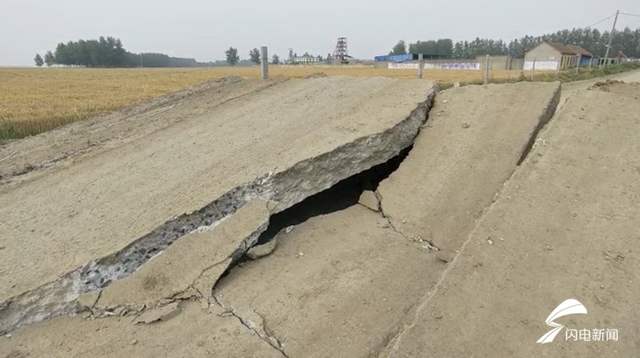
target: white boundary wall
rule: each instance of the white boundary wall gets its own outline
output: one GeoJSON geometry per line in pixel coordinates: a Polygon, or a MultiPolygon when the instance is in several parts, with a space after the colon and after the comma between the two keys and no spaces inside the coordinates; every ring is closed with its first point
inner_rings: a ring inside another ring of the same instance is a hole
{"type": "MultiPolygon", "coordinates": [[[[476,62],[472,62],[458,63],[454,62],[448,63],[445,62],[441,63],[424,63],[424,69],[431,69],[454,70],[480,70],[480,63],[476,62]]],[[[417,70],[419,65],[418,63],[388,63],[388,69],[397,70],[417,70]]]]}
{"type": "MultiPolygon", "coordinates": [[[[557,70],[559,65],[559,61],[535,61],[535,70],[557,70]]],[[[532,70],[533,68],[534,61],[525,61],[524,64],[523,69],[526,70],[532,70]]]]}

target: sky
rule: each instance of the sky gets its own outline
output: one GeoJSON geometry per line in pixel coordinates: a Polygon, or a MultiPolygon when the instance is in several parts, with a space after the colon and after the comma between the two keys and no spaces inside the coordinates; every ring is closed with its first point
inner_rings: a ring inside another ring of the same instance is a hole
{"type": "MultiPolygon", "coordinates": [[[[142,0],[0,0],[0,66],[32,66],[35,54],[55,49],[56,43],[82,39],[95,39],[102,35],[120,38],[126,49],[132,52],[158,52],[205,61],[224,59],[224,51],[231,46],[238,48],[241,57],[246,58],[250,49],[267,44],[270,53],[286,57],[289,48],[300,54],[306,52],[323,55],[333,51],[338,36],[348,37],[349,54],[357,58],[368,58],[387,53],[399,39],[409,42],[441,38],[468,40],[481,37],[509,40],[529,34],[538,35],[572,27],[586,27],[614,13],[618,9],[626,12],[640,14],[640,0],[535,0],[531,1],[511,0],[476,1],[466,0],[318,0],[312,1],[290,0],[225,0],[182,0],[178,1],[142,0]]],[[[640,17],[622,16],[619,26],[640,27],[640,17]]],[[[610,29],[611,20],[594,27],[610,29]]]]}

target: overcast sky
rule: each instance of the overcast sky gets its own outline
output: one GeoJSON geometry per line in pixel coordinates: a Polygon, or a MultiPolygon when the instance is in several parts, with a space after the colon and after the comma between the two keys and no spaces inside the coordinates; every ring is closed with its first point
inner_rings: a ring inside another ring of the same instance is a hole
{"type": "MultiPolygon", "coordinates": [[[[333,50],[337,36],[348,36],[350,54],[359,58],[368,58],[388,52],[397,40],[415,41],[445,37],[457,40],[469,40],[478,36],[509,40],[527,34],[542,34],[566,28],[587,26],[615,12],[618,8],[626,12],[640,13],[640,0],[535,0],[531,1],[509,0],[479,1],[453,0],[318,0],[312,1],[290,0],[175,0],[171,1],[149,0],[46,0],[0,0],[0,65],[33,65],[33,55],[55,48],[57,42],[94,38],[101,35],[119,37],[126,49],[133,52],[160,52],[175,56],[192,57],[200,61],[223,59],[225,49],[231,46],[237,47],[242,58],[247,57],[249,49],[267,44],[271,52],[286,56],[288,47],[300,54],[306,52],[325,55],[333,50]]],[[[621,17],[621,26],[640,27],[640,17],[621,17]]],[[[602,29],[611,27],[610,21],[597,26],[602,29]]]]}

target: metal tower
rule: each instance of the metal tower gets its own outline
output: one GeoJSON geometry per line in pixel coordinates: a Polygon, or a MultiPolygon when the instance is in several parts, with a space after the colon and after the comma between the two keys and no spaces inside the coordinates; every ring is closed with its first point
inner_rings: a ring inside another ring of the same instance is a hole
{"type": "Polygon", "coordinates": [[[348,63],[348,57],[347,38],[345,37],[339,37],[337,41],[336,50],[335,48],[334,56],[334,60],[336,64],[344,64],[348,63]]]}

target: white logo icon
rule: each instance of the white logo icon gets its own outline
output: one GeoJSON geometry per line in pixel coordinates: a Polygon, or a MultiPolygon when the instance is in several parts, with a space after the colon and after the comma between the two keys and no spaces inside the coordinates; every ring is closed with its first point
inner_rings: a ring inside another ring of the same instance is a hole
{"type": "Polygon", "coordinates": [[[579,314],[588,314],[586,307],[580,302],[575,299],[567,299],[555,308],[550,314],[545,321],[548,326],[553,327],[552,329],[538,339],[537,343],[541,344],[545,344],[553,342],[556,336],[560,333],[564,326],[561,324],[554,322],[555,320],[565,316],[579,314]]]}

